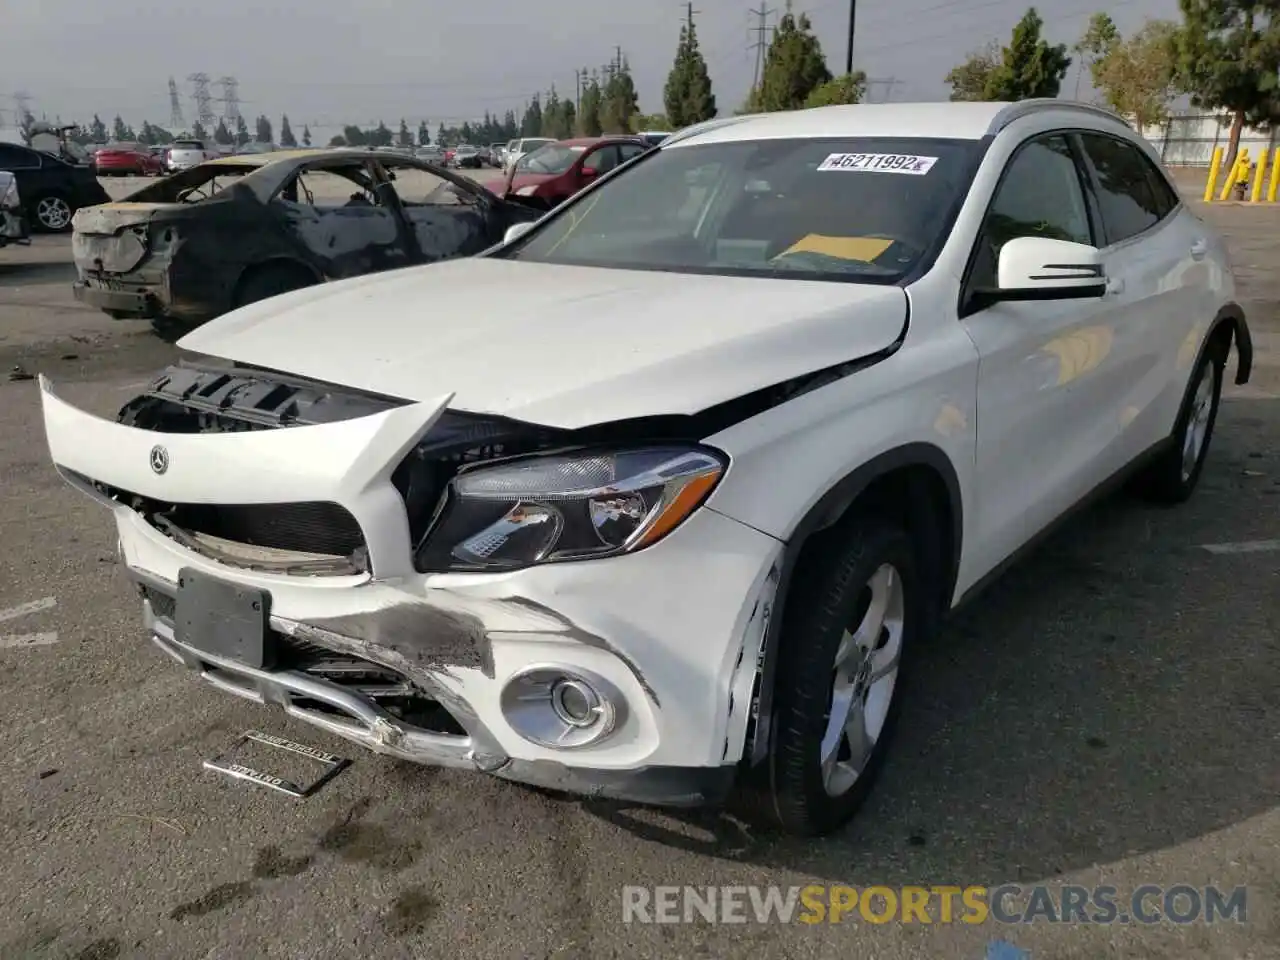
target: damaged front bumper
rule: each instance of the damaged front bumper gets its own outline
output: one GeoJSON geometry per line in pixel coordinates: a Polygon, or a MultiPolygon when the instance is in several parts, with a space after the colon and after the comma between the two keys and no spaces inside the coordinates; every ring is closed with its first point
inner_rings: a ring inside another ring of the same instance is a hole
{"type": "Polygon", "coordinates": [[[420,763],[473,770],[552,789],[647,803],[688,806],[718,802],[728,790],[746,745],[758,663],[780,566],[780,542],[705,507],[653,548],[624,556],[482,574],[418,574],[414,569],[405,503],[389,479],[397,463],[446,408],[448,397],[318,426],[216,434],[158,433],[96,418],[62,402],[42,379],[45,424],[53,460],[69,483],[114,510],[123,564],[140,588],[147,629],[158,647],[223,691],[284,709],[289,715],[382,754],[420,763]],[[233,543],[218,553],[150,523],[119,491],[188,504],[266,506],[286,500],[331,503],[353,519],[364,542],[367,570],[324,570],[300,563],[296,573],[247,565],[233,543]],[[195,640],[182,607],[184,570],[269,597],[266,630],[275,652],[261,664],[216,652],[195,640]],[[586,733],[555,725],[547,692],[567,678],[609,718],[607,724],[586,733]]]}

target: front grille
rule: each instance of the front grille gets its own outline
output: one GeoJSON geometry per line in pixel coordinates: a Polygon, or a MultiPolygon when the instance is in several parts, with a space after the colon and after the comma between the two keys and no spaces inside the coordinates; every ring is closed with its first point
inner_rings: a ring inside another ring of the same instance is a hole
{"type": "Polygon", "coordinates": [[[254,569],[256,565],[251,559],[230,555],[201,538],[211,538],[266,551],[281,551],[287,556],[278,558],[262,557],[262,568],[289,567],[290,555],[303,555],[295,558],[298,567],[308,562],[307,558],[329,557],[347,559],[357,570],[366,567],[367,550],[360,524],[349,511],[337,504],[326,502],[300,502],[269,504],[185,504],[159,501],[98,482],[96,487],[105,495],[132,508],[152,526],[191,549],[235,565],[254,569]]]}

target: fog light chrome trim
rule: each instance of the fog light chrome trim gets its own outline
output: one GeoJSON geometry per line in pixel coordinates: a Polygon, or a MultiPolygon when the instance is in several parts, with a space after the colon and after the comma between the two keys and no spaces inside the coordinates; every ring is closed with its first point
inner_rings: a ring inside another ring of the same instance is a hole
{"type": "Polygon", "coordinates": [[[525,668],[510,678],[500,695],[500,704],[504,717],[513,730],[524,739],[541,746],[565,750],[598,744],[622,725],[626,715],[626,702],[620,691],[606,679],[589,671],[552,664],[542,664],[525,668]],[[579,698],[586,709],[575,711],[565,698],[579,698]]]}

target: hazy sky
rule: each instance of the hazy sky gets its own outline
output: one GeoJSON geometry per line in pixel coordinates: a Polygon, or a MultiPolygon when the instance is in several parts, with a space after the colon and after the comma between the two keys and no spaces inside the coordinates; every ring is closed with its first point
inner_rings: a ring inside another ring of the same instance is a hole
{"type": "MultiPolygon", "coordinates": [[[[86,122],[96,111],[107,123],[117,112],[132,124],[169,122],[168,78],[177,78],[188,123],[194,114],[189,73],[237,77],[245,116],[288,114],[295,129],[375,120],[448,122],[520,108],[531,94],[554,85],[561,94],[574,93],[574,68],[606,63],[620,44],[630,61],[644,112],[660,112],[662,85],[670,68],[685,6],[669,0],[649,4],[608,0],[469,0],[460,4],[407,0],[220,0],[216,2],[125,0],[3,0],[3,28],[0,32],[0,121],[13,124],[13,92],[29,92],[34,114],[86,122]]],[[[854,63],[874,79],[895,79],[892,100],[945,99],[944,74],[967,53],[995,37],[1007,42],[1013,22],[1026,10],[1026,0],[861,0],[854,63]]],[[[743,102],[755,67],[750,0],[695,0],[695,18],[721,111],[727,114],[743,102]]],[[[1073,43],[1093,10],[1108,9],[1124,33],[1148,17],[1177,17],[1177,0],[1042,0],[1039,6],[1050,40],[1073,43]]],[[[810,15],[833,72],[843,72],[849,0],[809,0],[794,7],[810,15]]],[[[1074,94],[1077,74],[1074,65],[1062,93],[1074,94]]],[[[873,87],[872,99],[886,99],[889,86],[873,87]]],[[[781,12],[786,0],[765,3],[781,12]]]]}

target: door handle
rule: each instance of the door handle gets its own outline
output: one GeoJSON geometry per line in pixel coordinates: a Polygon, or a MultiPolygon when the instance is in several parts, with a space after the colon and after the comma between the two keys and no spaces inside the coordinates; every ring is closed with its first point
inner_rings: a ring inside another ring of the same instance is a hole
{"type": "Polygon", "coordinates": [[[1112,277],[1107,280],[1106,285],[1106,294],[1110,296],[1118,295],[1124,292],[1125,286],[1124,279],[1119,277],[1112,277]]]}
{"type": "Polygon", "coordinates": [[[1206,241],[1202,239],[1197,239],[1191,244],[1190,253],[1193,259],[1198,260],[1203,259],[1206,255],[1208,251],[1208,245],[1206,241]]]}

